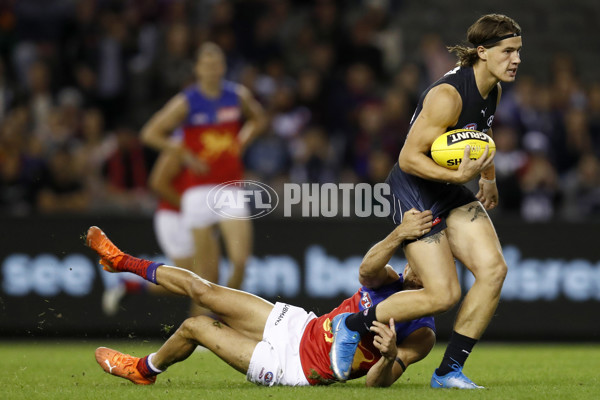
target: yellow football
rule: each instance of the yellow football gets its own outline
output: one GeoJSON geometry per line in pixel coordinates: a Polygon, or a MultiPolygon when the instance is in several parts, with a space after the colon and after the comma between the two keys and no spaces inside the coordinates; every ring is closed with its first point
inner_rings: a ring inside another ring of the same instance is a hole
{"type": "Polygon", "coordinates": [[[456,170],[459,166],[463,158],[465,146],[470,145],[470,159],[477,160],[484,152],[487,144],[489,147],[489,152],[495,151],[496,147],[492,138],[488,135],[479,131],[467,129],[460,129],[447,132],[436,138],[431,147],[431,155],[433,159],[437,164],[446,168],[456,170]]]}

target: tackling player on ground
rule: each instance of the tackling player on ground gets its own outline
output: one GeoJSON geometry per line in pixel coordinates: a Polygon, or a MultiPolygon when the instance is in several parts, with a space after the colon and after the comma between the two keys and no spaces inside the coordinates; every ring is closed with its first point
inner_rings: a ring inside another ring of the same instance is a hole
{"type": "MultiPolygon", "coordinates": [[[[96,360],[106,372],[125,378],[137,384],[152,384],[167,367],[190,356],[198,344],[206,347],[234,368],[246,375],[249,381],[266,386],[278,385],[293,386],[329,384],[336,382],[330,366],[329,354],[332,343],[332,319],[341,313],[363,311],[397,292],[420,287],[420,281],[407,265],[403,276],[395,272],[387,263],[404,240],[416,238],[430,230],[432,218],[430,211],[420,212],[409,210],[403,222],[383,240],[372,247],[365,256],[359,268],[359,279],[362,286],[357,293],[328,314],[319,317],[300,308],[281,303],[273,304],[254,295],[211,283],[190,271],[133,257],[120,251],[98,227],[91,227],[86,234],[86,244],[100,255],[100,263],[110,272],[132,272],[176,294],[188,296],[200,305],[209,309],[220,318],[221,323],[208,316],[189,317],[157,352],[140,358],[102,347],[96,349],[96,360]]],[[[407,366],[420,360],[428,354],[435,343],[434,322],[431,316],[401,323],[390,319],[384,323],[374,323],[359,345],[351,368],[350,379],[366,375],[366,386],[389,386],[403,374],[407,366]]]]}
{"type": "Polygon", "coordinates": [[[449,49],[459,57],[458,67],[430,86],[422,95],[411,123],[411,127],[397,164],[393,168],[387,180],[391,187],[394,223],[401,223],[403,211],[408,209],[431,210],[433,214],[433,229],[418,240],[405,243],[404,251],[410,265],[422,280],[423,290],[397,293],[369,310],[365,315],[361,313],[338,316],[333,322],[335,328],[331,359],[335,374],[340,380],[348,377],[357,343],[374,321],[405,321],[447,311],[461,299],[461,290],[453,258],[459,259],[474,275],[475,282],[465,297],[456,317],[454,329],[441,364],[431,377],[432,388],[481,388],[463,374],[462,368],[470,352],[487,327],[496,309],[507,268],[495,230],[485,210],[493,208],[499,203],[492,156],[487,148],[479,160],[469,160],[469,147],[465,151],[459,170],[449,170],[438,165],[429,157],[432,142],[445,132],[456,129],[473,129],[485,132],[492,136],[491,125],[501,91],[500,82],[513,82],[519,65],[522,44],[520,27],[515,21],[505,15],[491,14],[480,17],[468,30],[467,38],[473,47],[456,46],[449,49]],[[462,185],[480,174],[479,192],[475,196],[462,185]]]}

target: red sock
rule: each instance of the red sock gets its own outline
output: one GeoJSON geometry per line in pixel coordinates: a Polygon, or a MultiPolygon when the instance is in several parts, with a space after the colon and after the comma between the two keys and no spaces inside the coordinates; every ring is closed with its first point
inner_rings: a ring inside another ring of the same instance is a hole
{"type": "Polygon", "coordinates": [[[158,263],[134,257],[128,254],[124,254],[122,258],[118,262],[116,266],[116,270],[122,271],[131,272],[153,283],[157,284],[156,279],[156,269],[164,263],[158,263]]]}
{"type": "Polygon", "coordinates": [[[140,373],[143,377],[148,378],[158,375],[158,373],[153,371],[149,366],[148,363],[148,356],[146,356],[138,360],[136,367],[136,368],[140,373]]]}

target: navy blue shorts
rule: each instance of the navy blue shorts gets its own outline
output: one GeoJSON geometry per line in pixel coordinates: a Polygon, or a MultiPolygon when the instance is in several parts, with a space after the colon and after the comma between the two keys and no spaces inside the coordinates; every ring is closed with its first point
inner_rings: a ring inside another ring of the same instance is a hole
{"type": "MultiPolygon", "coordinates": [[[[446,220],[451,210],[477,200],[474,194],[465,186],[427,180],[403,172],[396,162],[385,182],[390,186],[389,198],[391,209],[390,216],[394,224],[398,225],[402,222],[403,214],[410,209],[414,208],[420,211],[431,210],[433,215],[433,226],[431,231],[420,238],[424,238],[436,234],[447,227],[446,220]]],[[[408,240],[405,244],[410,243],[408,240]]]]}

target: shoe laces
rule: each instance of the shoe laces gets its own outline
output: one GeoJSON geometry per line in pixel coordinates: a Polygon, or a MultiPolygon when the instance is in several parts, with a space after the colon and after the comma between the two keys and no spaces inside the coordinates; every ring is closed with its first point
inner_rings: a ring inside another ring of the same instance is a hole
{"type": "Polygon", "coordinates": [[[126,354],[121,353],[117,353],[111,359],[112,363],[116,365],[120,365],[124,368],[128,369],[134,367],[134,364],[137,364],[137,360],[133,357],[126,354]]]}
{"type": "Polygon", "coordinates": [[[458,363],[459,362],[452,358],[450,358],[454,363],[449,366],[456,372],[461,373],[462,373],[462,370],[463,366],[458,363]]]}

